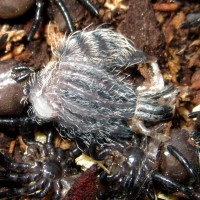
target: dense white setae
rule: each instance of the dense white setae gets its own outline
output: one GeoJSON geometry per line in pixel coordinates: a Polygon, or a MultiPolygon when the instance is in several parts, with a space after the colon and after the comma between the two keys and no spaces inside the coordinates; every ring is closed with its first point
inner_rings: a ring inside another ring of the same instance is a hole
{"type": "Polygon", "coordinates": [[[32,104],[32,109],[35,115],[43,120],[52,120],[57,121],[60,126],[68,129],[70,133],[86,138],[90,137],[93,135],[100,140],[109,140],[115,133],[127,130],[126,121],[134,117],[136,109],[138,117],[148,121],[159,121],[171,117],[172,109],[170,106],[160,106],[158,100],[162,94],[162,92],[153,99],[148,102],[148,98],[144,97],[139,98],[136,94],[135,89],[126,79],[122,79],[118,74],[122,67],[127,67],[139,63],[145,62],[146,58],[144,54],[134,48],[132,42],[120,34],[109,29],[98,28],[92,31],[78,31],[62,41],[60,48],[55,52],[59,61],[51,63],[37,74],[34,84],[30,86],[30,90],[29,99],[32,104]]]}

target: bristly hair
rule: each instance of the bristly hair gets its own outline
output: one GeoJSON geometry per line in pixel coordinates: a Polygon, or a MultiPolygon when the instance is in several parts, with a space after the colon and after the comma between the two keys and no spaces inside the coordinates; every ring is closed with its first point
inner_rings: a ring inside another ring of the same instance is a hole
{"type": "Polygon", "coordinates": [[[123,129],[125,134],[130,134],[130,130],[127,129],[124,121],[132,118],[135,114],[137,98],[134,87],[129,84],[127,80],[120,80],[117,76],[117,69],[146,61],[146,57],[142,52],[135,49],[130,41],[120,34],[108,29],[99,28],[92,31],[79,31],[71,35],[67,40],[63,40],[62,44],[58,52],[58,62],[51,63],[41,71],[38,75],[34,85],[30,89],[29,99],[32,104],[35,115],[44,120],[55,120],[60,126],[69,130],[69,134],[74,134],[78,137],[82,137],[84,141],[88,144],[93,136],[99,141],[108,141],[116,137],[117,133],[123,129]]]}
{"type": "Polygon", "coordinates": [[[128,66],[146,61],[145,55],[140,51],[135,49],[131,41],[119,33],[115,32],[110,29],[97,28],[97,29],[90,31],[84,30],[73,33],[67,40],[63,40],[60,48],[57,53],[59,58],[62,62],[73,61],[75,57],[77,61],[94,64],[98,66],[98,68],[102,67],[106,70],[113,70],[113,67],[119,68],[120,67],[128,66]]]}

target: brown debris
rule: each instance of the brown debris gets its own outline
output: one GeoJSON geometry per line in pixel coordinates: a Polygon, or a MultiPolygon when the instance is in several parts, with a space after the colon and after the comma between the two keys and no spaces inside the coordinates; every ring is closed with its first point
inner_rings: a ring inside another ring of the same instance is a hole
{"type": "Polygon", "coordinates": [[[68,141],[69,140],[64,140],[60,137],[56,137],[55,142],[55,147],[58,148],[58,147],[62,149],[63,150],[71,149],[69,148],[72,146],[72,142],[68,141]]]}
{"type": "Polygon", "coordinates": [[[17,61],[22,63],[22,61],[24,65],[30,66],[34,66],[36,68],[40,68],[44,65],[49,61],[49,56],[47,50],[47,44],[44,42],[39,41],[41,40],[36,40],[29,42],[24,51],[19,55],[15,56],[15,58],[17,61]]]}
{"type": "Polygon", "coordinates": [[[191,80],[191,84],[192,84],[190,88],[192,89],[199,90],[200,88],[200,70],[197,70],[193,75],[191,80]]]}
{"type": "Polygon", "coordinates": [[[5,52],[4,50],[5,54],[4,55],[0,57],[0,61],[3,61],[12,59],[16,56],[21,54],[24,50],[24,44],[15,44],[22,40],[26,34],[27,33],[23,30],[9,30],[9,26],[7,25],[6,25],[2,27],[0,32],[0,36],[5,35],[3,34],[8,34],[8,37],[6,42],[4,46],[5,52]]]}
{"type": "Polygon", "coordinates": [[[164,44],[164,40],[163,36],[158,27],[152,6],[148,0],[137,1],[133,0],[130,0],[126,3],[129,7],[128,11],[123,15],[123,19],[122,20],[119,24],[117,28],[117,30],[127,37],[131,39],[135,44],[135,46],[145,52],[147,55],[155,57],[160,57],[162,53],[162,49],[164,44]]]}
{"type": "Polygon", "coordinates": [[[11,154],[13,154],[16,143],[16,140],[12,140],[14,141],[11,141],[9,148],[9,149],[8,153],[11,154]]]}
{"type": "Polygon", "coordinates": [[[164,24],[163,29],[164,37],[165,35],[166,44],[169,46],[172,41],[176,35],[177,30],[178,30],[185,20],[185,14],[183,12],[179,12],[178,14],[174,16],[171,20],[164,24]]]}
{"type": "Polygon", "coordinates": [[[18,136],[19,145],[20,149],[22,152],[26,152],[27,151],[28,147],[24,142],[22,138],[22,136],[18,136]]]}
{"type": "Polygon", "coordinates": [[[124,0],[106,0],[105,5],[104,3],[104,7],[108,8],[109,10],[113,11],[117,9],[121,9],[125,11],[126,11],[130,8],[124,4],[123,3],[124,0]]]}
{"type": "Polygon", "coordinates": [[[191,54],[188,62],[188,67],[195,67],[193,66],[197,67],[200,67],[200,49],[198,49],[198,50],[191,54]]]}
{"type": "Polygon", "coordinates": [[[178,3],[155,3],[153,6],[154,10],[158,11],[167,12],[171,12],[176,11],[180,8],[180,4],[178,3]]]}

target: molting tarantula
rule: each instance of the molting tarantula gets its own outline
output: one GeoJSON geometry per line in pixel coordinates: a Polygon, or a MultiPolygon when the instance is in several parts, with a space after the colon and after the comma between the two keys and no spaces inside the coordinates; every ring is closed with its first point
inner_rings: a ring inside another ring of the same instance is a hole
{"type": "MultiPolygon", "coordinates": [[[[60,129],[65,129],[65,137],[81,140],[88,146],[94,136],[99,143],[110,142],[119,138],[124,139],[131,137],[131,128],[135,131],[162,140],[163,135],[159,134],[159,127],[155,130],[147,130],[143,123],[143,121],[157,123],[171,119],[174,109],[174,100],[177,93],[172,85],[164,87],[163,80],[159,82],[159,89],[144,91],[136,91],[133,86],[122,73],[119,75],[121,70],[132,65],[146,61],[146,57],[142,52],[135,49],[130,41],[120,34],[109,29],[97,28],[95,31],[89,31],[85,30],[74,33],[67,39],[64,38],[59,48],[54,53],[57,57],[57,61],[51,62],[47,66],[37,73],[31,76],[29,86],[27,87],[25,99],[28,99],[32,105],[29,114],[32,119],[38,121],[54,121],[59,125],[60,129]],[[133,120],[130,128],[127,124],[127,120],[133,120]]],[[[152,65],[153,73],[158,70],[158,66],[154,62],[152,65]]],[[[153,81],[157,84],[159,78],[156,73],[153,81]]],[[[23,70],[19,67],[13,71],[23,70]]],[[[25,68],[25,76],[29,71],[25,68]]],[[[16,79],[20,81],[21,77],[16,79]]]]}
{"type": "Polygon", "coordinates": [[[20,163],[13,161],[0,153],[0,159],[1,161],[0,166],[5,169],[0,171],[0,181],[6,181],[15,182],[22,187],[8,188],[1,192],[0,193],[0,198],[10,198],[26,196],[31,196],[35,198],[42,198],[50,193],[52,194],[52,199],[60,199],[70,188],[77,175],[74,175],[78,172],[74,164],[74,159],[78,156],[80,152],[78,149],[70,150],[63,150],[60,148],[55,148],[53,144],[53,139],[52,134],[50,131],[45,144],[36,141],[32,142],[27,142],[28,146],[27,151],[22,158],[23,162],[20,163]]]}
{"type": "Polygon", "coordinates": [[[137,92],[133,86],[128,82],[127,77],[119,76],[120,70],[138,63],[146,61],[145,55],[140,51],[136,50],[128,40],[120,34],[108,29],[98,28],[93,31],[82,30],[73,34],[67,39],[64,39],[59,49],[55,52],[58,60],[51,63],[34,76],[29,86],[29,93],[27,97],[32,105],[32,110],[35,116],[44,121],[52,120],[58,123],[60,127],[67,129],[67,136],[71,135],[82,139],[89,146],[91,138],[95,137],[100,142],[107,142],[118,136],[116,135],[123,130],[124,138],[129,137],[131,132],[128,128],[126,122],[134,117],[138,121],[133,124],[134,129],[138,124],[138,130],[148,135],[151,132],[145,132],[142,122],[144,121],[157,123],[162,121],[169,120],[173,116],[174,98],[177,94],[172,85],[161,87],[160,91],[137,92]]]}

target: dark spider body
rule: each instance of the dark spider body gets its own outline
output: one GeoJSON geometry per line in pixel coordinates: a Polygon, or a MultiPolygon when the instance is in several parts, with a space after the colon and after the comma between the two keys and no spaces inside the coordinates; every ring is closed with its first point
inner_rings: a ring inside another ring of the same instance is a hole
{"type": "Polygon", "coordinates": [[[28,142],[28,146],[27,153],[23,157],[23,163],[18,163],[13,161],[9,159],[1,153],[0,154],[1,163],[0,164],[4,169],[0,171],[0,181],[7,181],[16,182],[22,186],[21,188],[8,188],[4,191],[0,193],[0,198],[10,198],[26,196],[32,196],[35,198],[42,198],[53,192],[52,199],[60,199],[66,192],[70,187],[76,177],[77,170],[73,167],[74,159],[79,155],[80,151],[76,149],[69,151],[54,147],[51,140],[51,135],[48,135],[47,141],[44,145],[38,142],[28,142]]]}
{"type": "Polygon", "coordinates": [[[159,157],[160,151],[162,147],[158,141],[149,141],[145,138],[141,139],[135,138],[131,143],[127,143],[120,146],[119,144],[115,145],[96,146],[93,144],[90,149],[90,155],[98,160],[104,160],[104,162],[110,172],[108,175],[105,171],[100,174],[100,180],[107,190],[100,194],[100,198],[105,199],[139,199],[143,199],[146,197],[151,200],[155,200],[155,187],[165,191],[169,193],[181,192],[189,198],[198,199],[199,194],[196,194],[193,187],[198,184],[198,175],[196,171],[193,167],[184,156],[181,152],[173,146],[169,145],[167,147],[168,152],[180,162],[185,168],[190,176],[190,180],[188,184],[186,183],[182,184],[168,177],[161,174],[158,169],[159,167],[159,157]]]}

